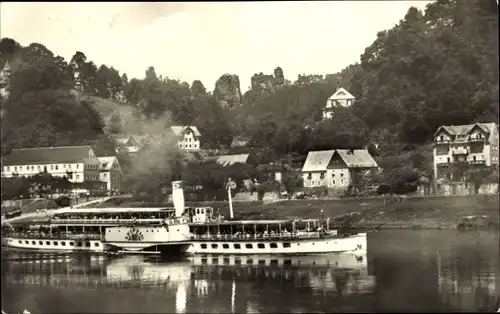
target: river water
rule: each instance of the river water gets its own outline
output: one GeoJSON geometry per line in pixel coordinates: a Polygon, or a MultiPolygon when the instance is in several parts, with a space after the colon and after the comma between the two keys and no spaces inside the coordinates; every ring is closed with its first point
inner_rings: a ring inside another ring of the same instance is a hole
{"type": "Polygon", "coordinates": [[[499,235],[493,232],[460,232],[452,230],[401,231],[386,230],[368,234],[368,252],[365,256],[343,255],[323,255],[304,257],[268,257],[264,256],[242,257],[199,257],[166,262],[157,258],[136,256],[114,257],[79,255],[56,255],[25,253],[2,253],[2,309],[8,313],[17,313],[27,308],[32,313],[258,313],[296,313],[360,311],[367,312],[389,311],[420,312],[473,311],[493,311],[500,291],[499,258],[499,235]]]}

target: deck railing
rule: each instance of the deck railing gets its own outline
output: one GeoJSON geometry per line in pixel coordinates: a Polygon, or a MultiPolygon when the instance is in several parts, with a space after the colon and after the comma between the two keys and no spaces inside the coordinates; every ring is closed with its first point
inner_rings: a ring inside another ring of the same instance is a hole
{"type": "Polygon", "coordinates": [[[103,237],[101,234],[96,234],[92,233],[88,234],[42,234],[34,232],[35,233],[24,232],[26,233],[20,232],[9,232],[4,235],[5,238],[12,238],[35,239],[46,239],[69,240],[99,240],[103,237]]]}
{"type": "Polygon", "coordinates": [[[326,233],[314,232],[293,233],[273,234],[258,234],[250,235],[252,234],[243,235],[245,234],[237,235],[213,235],[209,234],[201,235],[192,235],[191,238],[193,240],[207,240],[238,241],[242,241],[265,240],[282,240],[305,239],[314,239],[330,237],[339,237],[335,231],[327,231],[326,233]]]}
{"type": "Polygon", "coordinates": [[[54,225],[68,225],[66,224],[75,225],[79,225],[83,224],[88,225],[109,225],[132,224],[132,223],[139,224],[151,224],[160,223],[165,220],[159,218],[151,219],[73,219],[53,219],[49,222],[54,225]]]}

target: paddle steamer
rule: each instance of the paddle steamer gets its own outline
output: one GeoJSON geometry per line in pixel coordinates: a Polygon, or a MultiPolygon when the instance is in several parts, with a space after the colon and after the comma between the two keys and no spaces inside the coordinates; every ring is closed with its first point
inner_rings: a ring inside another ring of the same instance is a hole
{"type": "Polygon", "coordinates": [[[24,226],[22,232],[10,233],[5,240],[8,247],[21,249],[104,252],[113,251],[145,253],[149,252],[160,253],[159,249],[175,248],[179,253],[206,254],[304,254],[349,252],[364,253],[367,248],[367,233],[347,233],[329,229],[329,220],[320,219],[298,220],[233,220],[231,186],[228,190],[231,220],[226,220],[221,216],[215,215],[212,207],[185,207],[182,181],[172,182],[174,208],[65,208],[53,211],[50,220],[46,223],[31,224],[28,229],[24,226]]]}
{"type": "Polygon", "coordinates": [[[188,218],[183,216],[181,212],[151,208],[63,208],[53,212],[51,217],[46,222],[33,222],[16,226],[6,224],[2,225],[3,237],[3,242],[7,248],[30,250],[55,251],[79,251],[100,253],[105,252],[142,253],[166,254],[176,256],[186,253],[191,246],[188,218]]]}

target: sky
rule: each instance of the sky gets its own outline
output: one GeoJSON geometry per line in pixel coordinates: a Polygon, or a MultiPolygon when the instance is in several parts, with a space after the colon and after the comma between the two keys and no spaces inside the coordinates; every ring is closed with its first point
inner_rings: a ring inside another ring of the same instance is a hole
{"type": "Polygon", "coordinates": [[[82,3],[62,2],[54,3],[4,2],[0,4],[0,36],[14,39],[24,46],[37,42],[69,61],[76,51],[81,51],[98,66],[105,64],[127,74],[129,78],[144,78],[147,67],[154,66],[156,73],[190,83],[194,80],[201,80],[208,90],[213,90],[216,80],[224,73],[238,74],[243,93],[249,88],[251,75],[258,73],[272,74],[277,65],[283,69],[285,77],[294,82],[299,74],[322,74],[335,73],[358,61],[365,48],[372,44],[378,32],[392,27],[400,21],[411,6],[424,10],[428,1],[297,1],[293,2],[152,2],[132,2],[122,3],[92,2],[82,3]]]}

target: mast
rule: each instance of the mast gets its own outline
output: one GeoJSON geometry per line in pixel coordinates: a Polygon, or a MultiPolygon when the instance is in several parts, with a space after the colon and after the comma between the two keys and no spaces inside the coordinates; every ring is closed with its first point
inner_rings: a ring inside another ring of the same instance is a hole
{"type": "Polygon", "coordinates": [[[228,197],[230,213],[230,219],[233,219],[234,217],[233,207],[232,200],[231,189],[237,188],[236,187],[236,183],[230,178],[228,178],[228,182],[226,184],[226,188],[228,191],[228,197]]]}

